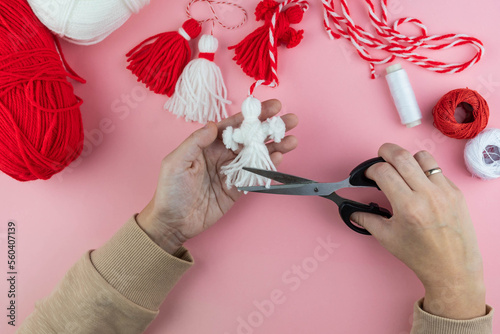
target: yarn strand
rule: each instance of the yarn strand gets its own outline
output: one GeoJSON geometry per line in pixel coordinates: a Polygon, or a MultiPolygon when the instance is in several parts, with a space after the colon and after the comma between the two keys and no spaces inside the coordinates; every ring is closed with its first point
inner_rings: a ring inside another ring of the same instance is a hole
{"type": "Polygon", "coordinates": [[[322,0],[324,11],[324,27],[330,39],[345,38],[351,42],[359,56],[369,63],[371,78],[376,78],[375,65],[385,64],[393,61],[397,58],[401,58],[425,69],[439,73],[456,73],[466,70],[481,60],[484,53],[484,48],[481,41],[473,37],[463,34],[428,35],[426,26],[419,20],[411,17],[401,18],[395,21],[392,27],[388,26],[387,0],[380,0],[382,18],[375,13],[375,6],[371,0],[365,0],[371,24],[376,30],[378,37],[366,31],[353,21],[346,0],[340,0],[341,15],[335,11],[334,0],[322,0]],[[419,48],[431,50],[442,50],[470,44],[477,52],[471,59],[462,63],[447,63],[420,55],[416,52],[419,48]],[[406,23],[412,23],[420,29],[422,35],[416,36],[406,36],[398,31],[398,27],[406,23]],[[372,56],[369,49],[386,51],[389,55],[385,57],[379,58],[372,56]]]}

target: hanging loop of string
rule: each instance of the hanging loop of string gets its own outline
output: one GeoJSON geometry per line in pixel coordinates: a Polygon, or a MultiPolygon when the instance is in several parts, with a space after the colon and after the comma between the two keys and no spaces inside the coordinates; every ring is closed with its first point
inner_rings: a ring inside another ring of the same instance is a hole
{"type": "Polygon", "coordinates": [[[275,83],[269,83],[264,80],[259,80],[255,82],[250,86],[248,95],[252,97],[255,90],[255,89],[261,85],[265,85],[273,88],[277,86],[278,85],[274,82],[275,83]]]}
{"type": "Polygon", "coordinates": [[[324,11],[324,28],[331,39],[345,38],[351,42],[360,57],[368,62],[372,78],[376,78],[375,65],[389,63],[397,58],[401,58],[428,70],[440,73],[458,73],[472,66],[480,61],[485,51],[481,41],[473,37],[463,34],[428,35],[427,28],[420,20],[408,17],[396,20],[392,27],[388,26],[387,0],[380,0],[381,8],[381,16],[377,15],[372,0],[365,0],[367,6],[371,24],[375,29],[378,36],[366,31],[352,19],[346,0],[340,0],[341,14],[336,12],[334,6],[334,0],[322,0],[324,11]],[[417,49],[440,50],[453,48],[462,45],[471,45],[476,51],[475,55],[467,61],[460,63],[447,63],[429,58],[416,53],[417,49]],[[412,23],[420,29],[422,35],[416,36],[407,36],[399,32],[398,27],[406,23],[412,23]],[[386,51],[390,55],[380,58],[372,56],[369,49],[386,51]]]}
{"type": "Polygon", "coordinates": [[[194,4],[198,2],[207,3],[209,7],[212,14],[212,17],[206,19],[200,20],[196,20],[201,24],[207,22],[213,22],[212,29],[212,35],[214,30],[216,23],[225,29],[229,30],[233,30],[237,29],[246,23],[248,19],[248,14],[246,10],[241,6],[237,4],[227,1],[200,0],[191,0],[187,6],[186,11],[188,18],[193,18],[191,12],[191,8],[194,4]],[[220,18],[215,9],[214,5],[232,6],[240,10],[243,15],[242,20],[238,24],[234,25],[228,25],[223,22],[220,18]]]}

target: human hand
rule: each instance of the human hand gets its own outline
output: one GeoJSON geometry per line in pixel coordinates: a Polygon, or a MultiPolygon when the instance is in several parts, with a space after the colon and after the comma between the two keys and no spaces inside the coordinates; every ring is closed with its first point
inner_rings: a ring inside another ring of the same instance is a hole
{"type": "Polygon", "coordinates": [[[412,156],[409,152],[394,144],[384,144],[380,149],[378,154],[388,162],[375,164],[367,170],[366,176],[374,180],[387,197],[393,209],[393,217],[389,219],[366,213],[357,212],[351,216],[352,220],[367,229],[383,246],[415,272],[425,287],[424,310],[436,315],[456,319],[468,319],[484,315],[486,311],[482,261],[478,246],[474,229],[464,197],[458,188],[440,172],[427,177],[423,172],[438,167],[436,161],[428,152],[422,151],[412,156]]]}
{"type": "MultiPolygon", "coordinates": [[[[239,113],[218,123],[209,123],[203,128],[195,132],[176,149],[163,159],[157,188],[154,197],[145,208],[137,217],[138,223],[143,229],[158,245],[171,254],[181,247],[184,242],[202,232],[211,226],[227,212],[241,195],[234,187],[230,189],[226,188],[225,177],[220,172],[220,168],[235,158],[236,154],[226,149],[222,141],[222,132],[227,126],[238,127],[243,120],[243,114],[239,113]]],[[[287,136],[279,143],[271,142],[267,144],[273,164],[279,165],[284,154],[296,148],[298,142],[294,136],[287,136]]],[[[281,103],[276,100],[270,100],[262,103],[261,121],[274,116],[281,110],[281,103]]],[[[293,129],[298,123],[297,117],[292,114],[287,114],[282,117],[287,130],[293,129]]]]}

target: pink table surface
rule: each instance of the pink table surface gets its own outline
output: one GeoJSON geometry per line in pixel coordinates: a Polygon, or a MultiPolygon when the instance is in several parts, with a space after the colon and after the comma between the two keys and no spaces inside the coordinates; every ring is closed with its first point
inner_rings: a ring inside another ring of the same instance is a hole
{"type": "MultiPolygon", "coordinates": [[[[197,262],[167,298],[158,317],[146,333],[238,333],[239,322],[249,320],[254,327],[241,333],[409,333],[413,303],[423,295],[423,288],[413,273],[378,244],[373,238],[359,235],[346,228],[332,203],[316,198],[268,196],[255,194],[244,197],[215,227],[185,244],[197,262]],[[311,258],[319,244],[329,239],[336,247],[315,266],[311,258]],[[276,294],[276,289],[283,294],[272,310],[262,313],[256,305],[276,294]],[[301,278],[291,272],[293,267],[304,265],[311,273],[301,278]]],[[[73,68],[89,82],[85,85],[75,84],[75,92],[86,101],[81,109],[88,142],[87,148],[79,161],[51,180],[20,183],[0,173],[1,269],[6,272],[6,224],[10,218],[18,223],[18,325],[32,312],[36,301],[48,295],[69,268],[87,250],[99,247],[133,214],[141,210],[153,195],[161,159],[199,126],[179,120],[162,109],[166,98],[147,91],[126,68],[125,53],[143,39],[159,32],[176,29],[182,20],[185,1],[154,1],[100,45],[85,47],[63,43],[64,52],[73,68]],[[102,125],[108,130],[101,137],[97,132],[102,125]]],[[[485,44],[486,54],[481,62],[463,73],[451,75],[436,74],[405,63],[424,116],[422,125],[410,130],[401,125],[384,79],[370,80],[367,63],[360,60],[345,40],[330,41],[322,28],[322,11],[320,1],[314,1],[301,26],[306,32],[304,42],[294,50],[279,49],[280,88],[258,88],[256,95],[259,99],[278,98],[283,102],[283,113],[297,113],[301,124],[292,132],[299,138],[299,147],[287,156],[279,170],[323,181],[343,179],[356,163],[376,155],[378,147],[385,142],[397,143],[414,152],[425,148],[433,153],[446,174],[464,191],[474,220],[483,256],[488,303],[500,306],[500,271],[498,264],[500,229],[496,209],[500,193],[500,180],[486,182],[472,178],[465,168],[463,157],[464,141],[447,138],[433,127],[431,111],[438,99],[451,89],[467,87],[478,90],[488,101],[491,112],[489,127],[500,127],[498,112],[500,105],[500,43],[498,39],[500,1],[426,1],[390,0],[390,20],[404,16],[417,17],[428,25],[430,33],[465,33],[480,38],[485,44]]],[[[236,31],[215,30],[221,47],[217,55],[233,102],[229,112],[237,113],[252,81],[230,60],[232,55],[226,47],[234,44],[258,26],[252,15],[248,24],[236,31]]],[[[2,302],[1,333],[13,333],[14,329],[6,325],[6,281],[2,279],[0,294],[2,302]]],[[[386,199],[375,191],[358,191],[348,193],[361,201],[375,200],[387,205],[386,199]]],[[[468,48],[436,55],[440,59],[460,60],[472,52],[468,48]]],[[[258,0],[239,2],[252,14],[258,0]]],[[[358,15],[361,25],[368,26],[367,16],[358,15]]],[[[360,10],[362,2],[348,1],[360,10]]],[[[237,15],[232,10],[222,15],[237,15]]],[[[497,316],[494,327],[500,327],[497,316]]]]}

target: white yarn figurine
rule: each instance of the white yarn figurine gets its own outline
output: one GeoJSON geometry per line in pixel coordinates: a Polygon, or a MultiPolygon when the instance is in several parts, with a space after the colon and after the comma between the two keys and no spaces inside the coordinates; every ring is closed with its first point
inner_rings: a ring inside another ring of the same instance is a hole
{"type": "Polygon", "coordinates": [[[238,150],[241,144],[243,147],[234,160],[229,164],[221,168],[221,172],[227,176],[226,182],[228,189],[232,186],[241,187],[260,185],[270,186],[271,180],[246,171],[241,168],[248,167],[271,170],[277,170],[271,160],[268,149],[265,144],[266,139],[271,139],[278,143],[284,138],[286,130],[283,120],[279,117],[273,117],[264,122],[259,121],[259,117],[261,113],[261,101],[251,96],[242,103],[242,112],[244,119],[240,128],[227,127],[223,133],[223,141],[226,147],[234,151],[238,150]]]}
{"type": "Polygon", "coordinates": [[[199,49],[200,53],[199,58],[191,61],[184,69],[176,84],[175,92],[171,98],[165,103],[165,109],[170,111],[179,117],[183,117],[188,121],[193,121],[205,124],[209,121],[218,122],[227,117],[226,104],[231,104],[231,101],[227,100],[227,90],[225,86],[220,68],[213,61],[215,52],[218,48],[218,41],[213,35],[202,35],[199,41],[199,49]]]}
{"type": "Polygon", "coordinates": [[[90,45],[98,43],[124,24],[134,13],[138,13],[143,7],[149,4],[150,0],[27,0],[32,9],[41,22],[55,34],[64,39],[72,43],[82,45],[90,45]]]}

